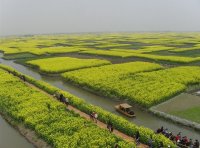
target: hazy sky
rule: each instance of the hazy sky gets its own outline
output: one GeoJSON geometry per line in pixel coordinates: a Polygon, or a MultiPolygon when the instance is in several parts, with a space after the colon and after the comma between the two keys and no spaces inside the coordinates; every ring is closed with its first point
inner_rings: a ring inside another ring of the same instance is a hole
{"type": "Polygon", "coordinates": [[[200,31],[200,0],[0,0],[0,35],[28,34],[49,33],[60,33],[83,32],[105,32],[128,31],[200,31]]]}

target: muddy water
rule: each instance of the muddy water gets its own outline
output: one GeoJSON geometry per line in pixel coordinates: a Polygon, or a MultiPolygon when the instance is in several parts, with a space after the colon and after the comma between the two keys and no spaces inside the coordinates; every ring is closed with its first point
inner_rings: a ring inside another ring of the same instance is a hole
{"type": "Polygon", "coordinates": [[[30,143],[22,136],[18,133],[18,131],[13,128],[0,116],[0,148],[34,148],[34,146],[30,143]]]}
{"type": "MultiPolygon", "coordinates": [[[[106,110],[118,115],[123,116],[125,119],[126,117],[122,115],[115,111],[114,107],[117,103],[118,104],[122,102],[120,100],[105,98],[106,97],[101,97],[86,91],[76,87],[72,85],[62,81],[62,80],[56,77],[50,77],[41,75],[37,72],[34,70],[19,64],[12,62],[14,61],[0,59],[1,62],[14,68],[19,71],[23,73],[31,76],[35,78],[36,79],[45,81],[52,85],[69,92],[74,95],[83,99],[90,103],[101,107],[106,110]]],[[[137,116],[136,118],[132,119],[127,118],[129,121],[134,123],[138,125],[144,126],[152,129],[155,130],[159,127],[163,126],[167,128],[172,132],[175,134],[181,131],[183,136],[185,135],[189,137],[194,139],[196,138],[200,139],[200,132],[198,132],[188,127],[181,126],[171,122],[164,119],[159,118],[151,114],[141,110],[137,108],[134,109],[134,110],[137,116]]]]}

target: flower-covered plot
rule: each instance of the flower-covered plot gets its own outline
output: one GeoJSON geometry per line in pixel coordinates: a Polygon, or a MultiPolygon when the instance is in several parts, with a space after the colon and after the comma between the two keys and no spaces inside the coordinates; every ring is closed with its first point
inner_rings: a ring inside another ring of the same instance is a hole
{"type": "Polygon", "coordinates": [[[83,54],[98,55],[114,57],[121,57],[123,58],[134,57],[148,59],[156,61],[158,60],[159,61],[171,62],[180,63],[188,63],[200,61],[200,57],[192,57],[174,56],[169,56],[165,55],[165,56],[160,55],[144,54],[140,52],[153,52],[151,51],[145,50],[143,51],[143,49],[135,51],[133,50],[126,50],[118,49],[115,49],[111,50],[91,50],[81,51],[79,52],[83,54]]]}
{"type": "Polygon", "coordinates": [[[157,104],[185,90],[189,84],[200,83],[200,67],[191,66],[171,68],[169,69],[153,71],[154,70],[160,68],[159,66],[155,64],[138,62],[133,63],[105,66],[94,68],[79,70],[71,72],[64,73],[63,76],[66,80],[71,81],[78,84],[82,86],[86,86],[93,90],[103,94],[107,96],[114,97],[118,97],[122,99],[127,99],[131,101],[147,107],[157,104]],[[148,71],[148,70],[153,72],[142,72],[143,71],[148,71]],[[142,73],[137,73],[141,71],[142,73]],[[115,67],[118,66],[118,68],[115,67]]]}
{"type": "Polygon", "coordinates": [[[17,78],[12,75],[1,69],[0,70],[0,77],[4,79],[0,79],[0,111],[8,115],[14,119],[17,123],[21,123],[35,131],[38,135],[52,146],[58,148],[64,148],[75,147],[79,148],[102,147],[113,147],[117,142],[122,147],[132,148],[134,145],[124,141],[107,131],[98,127],[93,123],[66,109],[64,105],[56,100],[54,100],[45,94],[35,89],[28,86],[17,78]]]}
{"type": "Polygon", "coordinates": [[[62,72],[74,70],[84,68],[96,66],[107,65],[107,64],[111,64],[110,62],[106,60],[92,59],[82,59],[67,57],[54,57],[56,58],[51,58],[39,59],[26,62],[26,63],[34,66],[39,67],[40,71],[47,73],[60,73],[62,72]]]}

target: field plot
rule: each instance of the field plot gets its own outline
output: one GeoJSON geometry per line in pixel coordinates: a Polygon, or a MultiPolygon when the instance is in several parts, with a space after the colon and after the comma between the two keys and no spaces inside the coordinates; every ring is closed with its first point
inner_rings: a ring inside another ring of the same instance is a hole
{"type": "Polygon", "coordinates": [[[71,47],[66,47],[59,46],[55,47],[51,47],[39,49],[35,49],[28,51],[31,53],[36,55],[51,54],[66,53],[73,52],[77,52],[83,50],[87,50],[87,49],[71,47]]]}
{"type": "Polygon", "coordinates": [[[51,54],[63,53],[76,52],[84,50],[90,50],[89,48],[73,47],[68,44],[63,40],[63,36],[59,36],[58,38],[49,36],[38,36],[36,37],[23,37],[15,38],[1,39],[0,46],[0,50],[4,52],[5,55],[19,54],[24,53],[28,53],[36,55],[51,54]]]}
{"type": "Polygon", "coordinates": [[[69,147],[113,147],[115,143],[119,143],[120,147],[130,147],[135,146],[129,143],[124,141],[112,134],[107,131],[100,128],[91,122],[86,120],[78,115],[70,111],[66,111],[66,107],[61,103],[53,99],[41,92],[35,89],[28,86],[17,78],[12,75],[1,69],[0,70],[0,77],[5,79],[0,79],[0,111],[10,116],[18,123],[22,123],[29,128],[33,130],[43,139],[47,142],[54,147],[58,148],[69,147]]]}
{"type": "Polygon", "coordinates": [[[135,53],[149,53],[157,51],[165,51],[172,50],[176,47],[171,47],[156,45],[152,46],[146,46],[141,48],[137,50],[123,49],[111,49],[113,52],[113,50],[116,51],[126,52],[135,53]]]}
{"type": "MultiPolygon", "coordinates": [[[[117,64],[92,68],[81,70],[76,70],[78,71],[64,73],[63,76],[65,79],[79,84],[82,86],[86,86],[98,92],[108,96],[114,96],[119,97],[125,99],[127,99],[127,97],[123,96],[123,94],[128,92],[130,93],[133,88],[132,84],[130,84],[131,82],[126,81],[129,77],[137,73],[145,71],[150,71],[157,70],[162,68],[160,65],[151,63],[143,62],[130,62],[132,63],[118,64],[117,64]]],[[[138,102],[142,103],[139,101],[138,101],[138,102]]]]}
{"type": "Polygon", "coordinates": [[[185,119],[199,123],[200,123],[200,115],[199,117],[200,111],[200,97],[198,96],[193,95],[184,93],[181,94],[175,97],[171,100],[158,105],[153,108],[156,110],[161,111],[168,114],[183,118],[184,119],[185,119]]]}
{"type": "Polygon", "coordinates": [[[199,118],[200,112],[200,105],[197,107],[192,107],[188,109],[180,111],[172,112],[170,113],[173,115],[186,119],[190,121],[192,121],[200,124],[200,116],[199,118]]]}
{"type": "Polygon", "coordinates": [[[117,97],[123,99],[128,99],[128,100],[146,107],[149,107],[164,101],[177,94],[184,91],[187,87],[187,85],[192,84],[200,83],[200,67],[179,67],[162,70],[152,71],[160,68],[160,66],[152,64],[142,63],[134,63],[120,64],[116,66],[125,68],[128,64],[132,67],[127,67],[128,71],[119,69],[115,71],[114,65],[98,67],[99,68],[94,68],[79,70],[72,72],[68,72],[63,74],[63,76],[66,80],[71,81],[80,85],[81,86],[86,86],[93,90],[110,97],[117,97]],[[142,72],[143,71],[148,71],[148,70],[153,72],[142,72]],[[141,72],[143,73],[137,73],[141,72]]]}
{"type": "MultiPolygon", "coordinates": [[[[157,61],[176,62],[174,63],[187,63],[200,61],[200,57],[193,58],[191,57],[175,56],[164,56],[158,55],[146,54],[140,53],[139,54],[140,50],[135,51],[127,50],[118,50],[114,49],[116,50],[106,50],[108,51],[102,50],[97,50],[81,51],[80,53],[95,55],[99,55],[115,57],[120,57],[124,58],[131,57],[136,57],[140,58],[149,59],[157,61]]],[[[147,52],[146,49],[145,52],[147,52]]]]}
{"type": "Polygon", "coordinates": [[[82,59],[66,57],[56,57],[54,58],[50,58],[40,59],[29,61],[26,62],[26,63],[34,66],[39,67],[40,71],[47,73],[59,73],[73,70],[90,67],[99,66],[104,65],[111,64],[110,62],[105,60],[91,59],[82,59]]]}

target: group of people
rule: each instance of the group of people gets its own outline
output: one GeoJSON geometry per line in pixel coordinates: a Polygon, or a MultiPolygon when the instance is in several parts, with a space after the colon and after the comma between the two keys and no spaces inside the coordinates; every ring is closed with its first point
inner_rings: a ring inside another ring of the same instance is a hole
{"type": "Polygon", "coordinates": [[[180,131],[177,135],[173,135],[173,133],[167,130],[169,129],[165,128],[164,130],[163,125],[161,128],[157,129],[156,133],[166,135],[164,136],[168,138],[176,144],[180,146],[185,146],[191,148],[199,148],[199,141],[196,139],[194,142],[190,137],[190,139],[186,136],[181,136],[181,132],[180,131]]]}
{"type": "Polygon", "coordinates": [[[98,114],[96,112],[92,112],[90,115],[90,119],[94,121],[96,124],[97,122],[98,114]]]}
{"type": "Polygon", "coordinates": [[[63,94],[59,94],[55,93],[53,96],[57,98],[59,101],[63,103],[67,106],[69,105],[69,99],[65,97],[64,96],[63,94]]]}

